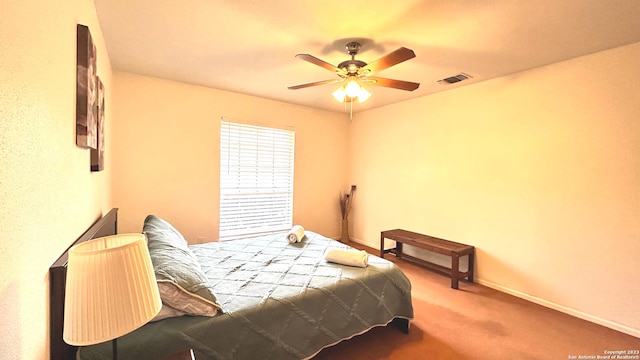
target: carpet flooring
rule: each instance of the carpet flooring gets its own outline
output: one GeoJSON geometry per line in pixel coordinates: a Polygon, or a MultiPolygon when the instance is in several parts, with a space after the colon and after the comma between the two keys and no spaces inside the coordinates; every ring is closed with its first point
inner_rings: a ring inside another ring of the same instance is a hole
{"type": "MultiPolygon", "coordinates": [[[[390,255],[384,257],[395,262],[409,278],[412,284],[412,294],[415,318],[411,323],[409,334],[404,334],[394,327],[380,327],[321,351],[313,360],[400,359],[404,360],[423,359],[572,359],[602,358],[607,355],[606,351],[640,351],[640,339],[530,302],[476,283],[461,281],[458,290],[450,289],[450,279],[446,276],[395,258],[390,255]]],[[[352,243],[352,246],[364,249],[373,254],[377,254],[377,250],[352,243]]]]}

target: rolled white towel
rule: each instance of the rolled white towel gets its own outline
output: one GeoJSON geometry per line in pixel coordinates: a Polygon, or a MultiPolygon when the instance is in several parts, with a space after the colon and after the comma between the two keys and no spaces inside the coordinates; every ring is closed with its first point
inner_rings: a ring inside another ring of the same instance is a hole
{"type": "Polygon", "coordinates": [[[300,225],[296,225],[292,227],[292,228],[287,234],[287,239],[289,243],[293,243],[300,242],[305,235],[305,231],[303,227],[300,225]]]}
{"type": "Polygon", "coordinates": [[[330,248],[325,251],[324,257],[326,261],[337,263],[350,266],[361,267],[366,267],[368,264],[368,256],[367,252],[363,250],[347,249],[330,248]]]}

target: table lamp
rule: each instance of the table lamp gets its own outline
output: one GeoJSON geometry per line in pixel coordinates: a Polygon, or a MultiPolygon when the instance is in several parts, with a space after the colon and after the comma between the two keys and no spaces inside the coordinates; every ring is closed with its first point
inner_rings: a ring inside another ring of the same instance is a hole
{"type": "Polygon", "coordinates": [[[139,328],[157,315],[162,305],[146,241],[145,234],[122,234],[98,238],[76,245],[69,250],[66,285],[63,338],[65,342],[71,345],[82,346],[112,341],[112,349],[113,359],[117,359],[117,338],[139,328]]]}

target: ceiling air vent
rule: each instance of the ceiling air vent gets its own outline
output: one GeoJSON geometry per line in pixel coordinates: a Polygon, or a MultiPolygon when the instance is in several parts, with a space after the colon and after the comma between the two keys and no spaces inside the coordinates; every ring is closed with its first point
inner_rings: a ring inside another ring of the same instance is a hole
{"type": "Polygon", "coordinates": [[[459,73],[459,74],[439,80],[437,82],[442,85],[454,84],[455,83],[472,78],[470,75],[463,73],[459,73]]]}

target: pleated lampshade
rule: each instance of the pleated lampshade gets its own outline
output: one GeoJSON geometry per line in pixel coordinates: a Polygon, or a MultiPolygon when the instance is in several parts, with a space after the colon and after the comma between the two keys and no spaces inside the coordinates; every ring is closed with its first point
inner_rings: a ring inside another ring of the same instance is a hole
{"type": "Polygon", "coordinates": [[[157,315],[162,305],[146,241],[145,234],[122,234],[99,238],[76,245],[69,250],[66,285],[63,339],[67,344],[81,346],[99,343],[115,339],[140,327],[157,315]]]}

